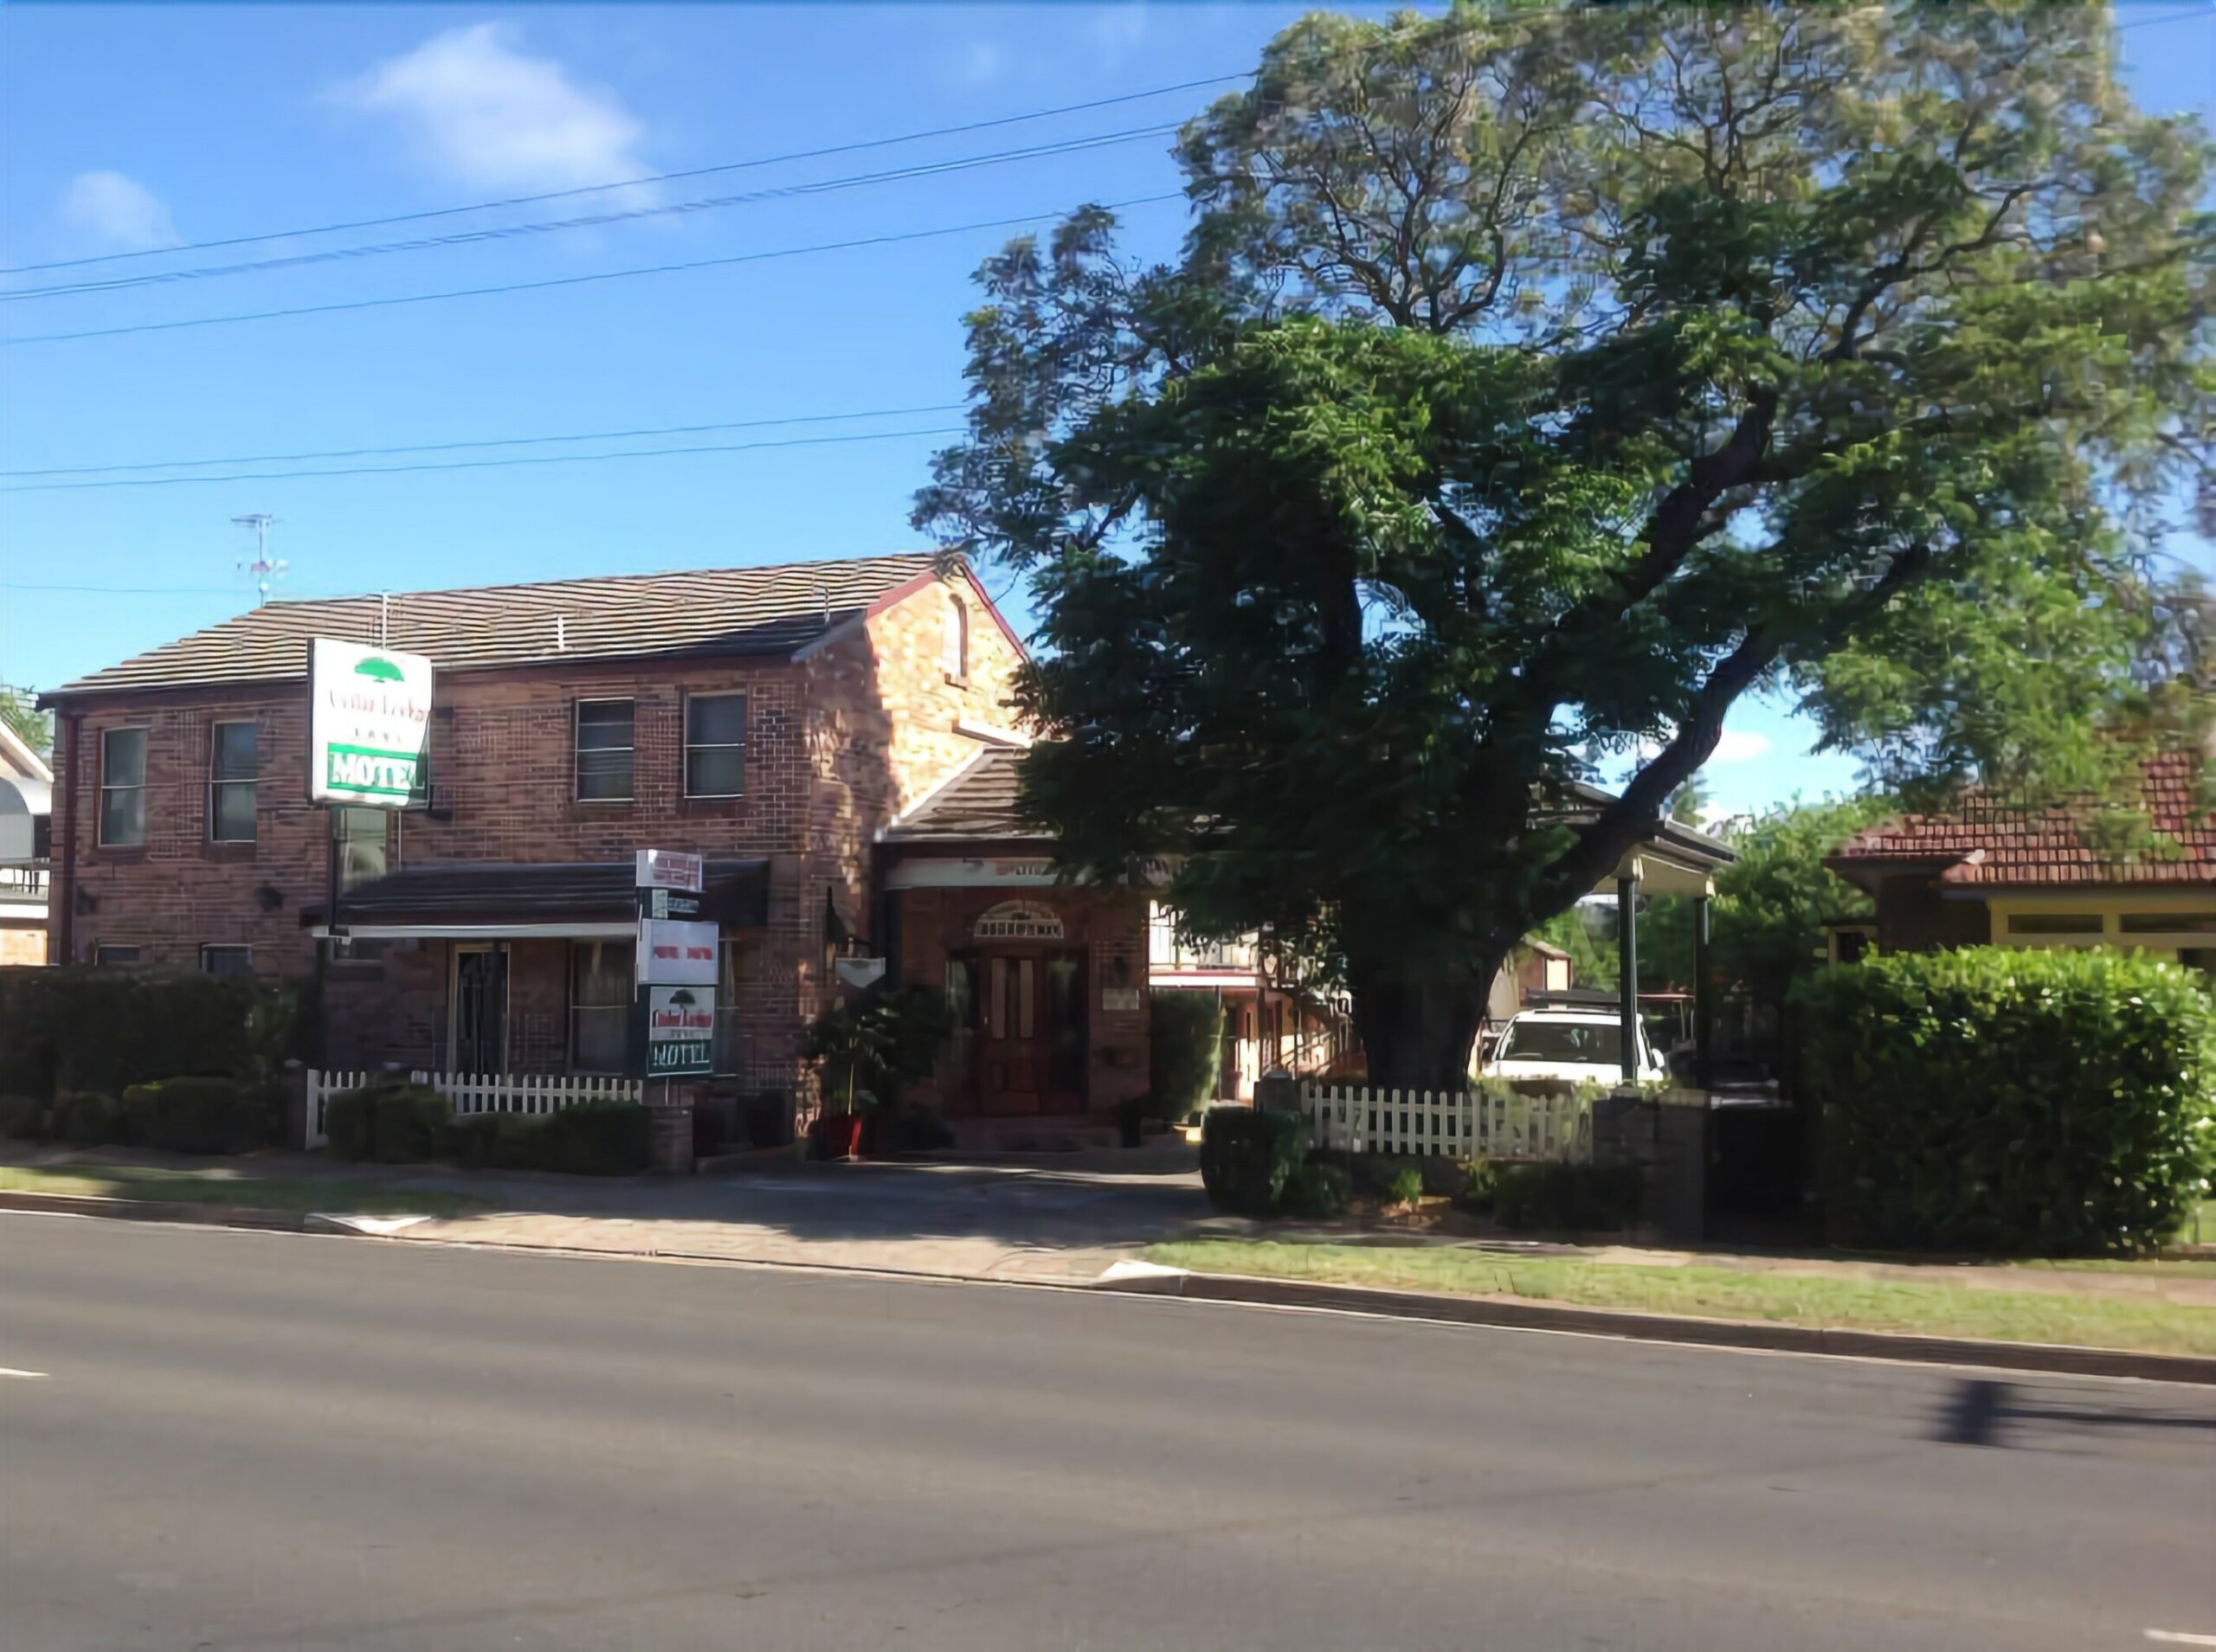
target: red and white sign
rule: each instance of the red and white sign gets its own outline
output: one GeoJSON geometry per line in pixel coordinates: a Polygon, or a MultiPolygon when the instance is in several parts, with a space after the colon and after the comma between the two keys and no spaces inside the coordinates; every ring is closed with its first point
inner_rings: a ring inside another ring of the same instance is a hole
{"type": "Polygon", "coordinates": [[[718,979],[718,926],[713,922],[643,918],[639,921],[635,973],[641,984],[714,986],[718,979]]]}
{"type": "Polygon", "coordinates": [[[703,890],[704,860],[699,854],[641,848],[636,852],[635,886],[641,888],[660,888],[698,893],[703,890]]]}

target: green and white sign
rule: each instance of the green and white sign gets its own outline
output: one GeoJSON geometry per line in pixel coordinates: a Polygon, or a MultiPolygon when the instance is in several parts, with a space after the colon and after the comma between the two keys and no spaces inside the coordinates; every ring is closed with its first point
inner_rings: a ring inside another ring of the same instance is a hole
{"type": "Polygon", "coordinates": [[[433,667],[428,658],[319,637],[312,640],[310,659],[309,760],[310,801],[399,809],[422,800],[427,780],[425,759],[433,693],[433,667]]]}
{"type": "Polygon", "coordinates": [[[699,1075],[712,1072],[715,1010],[712,988],[648,986],[643,989],[646,999],[646,1076],[649,1077],[699,1075]]]}

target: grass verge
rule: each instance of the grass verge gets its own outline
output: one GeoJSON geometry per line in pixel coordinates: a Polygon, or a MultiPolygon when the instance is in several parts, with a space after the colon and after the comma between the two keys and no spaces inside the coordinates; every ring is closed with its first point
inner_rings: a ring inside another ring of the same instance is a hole
{"type": "Polygon", "coordinates": [[[160,1202],[235,1205],[259,1209],[336,1214],[454,1216],[483,1207],[480,1201],[454,1192],[402,1189],[338,1179],[254,1179],[220,1170],[196,1171],[144,1167],[87,1165],[60,1167],[0,1166],[0,1190],[160,1202]]]}
{"type": "Polygon", "coordinates": [[[1994,1340],[2053,1343],[2168,1353],[2216,1354],[2216,1311],[2140,1299],[2007,1292],[1849,1278],[1830,1278],[1700,1266],[1651,1268],[1555,1258],[1525,1258],[1448,1248],[1389,1248],[1200,1239],[1156,1244],[1147,1254],[1156,1263],[1194,1270],[1473,1295],[1509,1295],[1578,1305],[1721,1320],[1743,1320],[1994,1340]]]}

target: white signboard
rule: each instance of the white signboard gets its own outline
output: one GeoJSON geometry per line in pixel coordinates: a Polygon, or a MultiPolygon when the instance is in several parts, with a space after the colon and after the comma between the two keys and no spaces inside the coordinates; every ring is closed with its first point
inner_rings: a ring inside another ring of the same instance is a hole
{"type": "Polygon", "coordinates": [[[309,800],[399,810],[421,799],[426,778],[424,761],[433,696],[433,664],[424,657],[326,639],[312,640],[309,672],[309,800]]]}
{"type": "Polygon", "coordinates": [[[647,918],[639,920],[635,975],[641,984],[715,986],[718,979],[718,926],[715,922],[647,918]]]}
{"type": "Polygon", "coordinates": [[[642,849],[636,852],[635,885],[640,888],[659,888],[698,893],[703,890],[704,858],[697,854],[661,850],[642,849]]]}

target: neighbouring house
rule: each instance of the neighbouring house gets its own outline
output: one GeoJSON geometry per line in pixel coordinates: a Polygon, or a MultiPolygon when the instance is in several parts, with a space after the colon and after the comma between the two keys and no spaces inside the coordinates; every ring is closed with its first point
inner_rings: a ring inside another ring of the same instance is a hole
{"type": "MultiPolygon", "coordinates": [[[[56,960],[240,971],[319,980],[328,1067],[354,1070],[384,1064],[483,1074],[601,1074],[623,1070],[633,985],[633,852],[642,846],[698,852],[707,861],[706,913],[725,925],[715,1063],[727,1089],[804,1090],[796,1041],[834,992],[834,951],[875,950],[872,881],[879,833],[974,758],[1015,738],[1001,726],[1021,647],[966,566],[904,556],[270,604],[71,683],[42,697],[57,714],[53,942],[56,960]],[[307,804],[306,662],[314,636],[428,655],[436,667],[425,807],[392,813],[307,804]],[[337,886],[343,935],[333,941],[328,885],[337,886]]],[[[1124,947],[1134,980],[1143,973],[1143,912],[1124,947]]]]}
{"type": "Polygon", "coordinates": [[[2138,804],[2158,838],[2157,848],[2126,855],[2106,852],[2097,844],[2092,807],[2081,802],[2028,809],[1974,795],[1947,813],[1903,815],[1848,839],[1824,864],[1874,898],[1876,916],[1828,926],[1830,956],[1849,961],[1872,945],[1884,953],[1987,944],[2027,947],[2117,946],[2152,952],[2204,969],[2216,970],[2216,816],[2196,796],[2200,760],[2182,750],[2154,756],[2141,765],[2138,804]]]}
{"type": "Polygon", "coordinates": [[[1223,1034],[1216,1097],[1224,1101],[1252,1099],[1258,1077],[1275,1070],[1303,1077],[1339,1072],[1361,1059],[1345,994],[1304,980],[1255,935],[1198,945],[1180,939],[1171,914],[1157,903],[1150,910],[1149,981],[1151,991],[1211,994],[1223,1009],[1223,1034]]]}
{"type": "Polygon", "coordinates": [[[1488,998],[1486,1019],[1491,1025],[1503,1023],[1523,1009],[1575,988],[1570,953],[1535,935],[1526,937],[1496,974],[1488,998]]]}
{"type": "Polygon", "coordinates": [[[35,965],[48,962],[49,818],[54,775],[46,761],[7,724],[0,722],[0,965],[35,965]]]}

